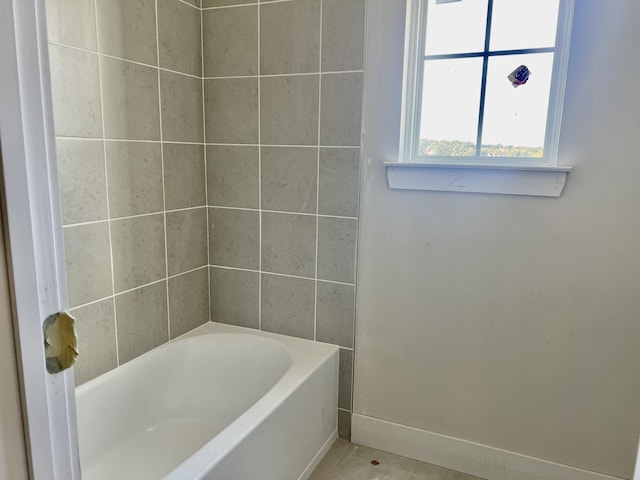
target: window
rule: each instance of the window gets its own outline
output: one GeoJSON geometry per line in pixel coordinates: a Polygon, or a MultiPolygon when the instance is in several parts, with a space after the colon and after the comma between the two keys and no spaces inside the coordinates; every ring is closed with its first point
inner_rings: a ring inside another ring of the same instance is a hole
{"type": "Polygon", "coordinates": [[[405,84],[403,94],[400,163],[428,165],[521,170],[567,170],[557,166],[557,154],[574,0],[408,0],[405,51],[405,84]]]}

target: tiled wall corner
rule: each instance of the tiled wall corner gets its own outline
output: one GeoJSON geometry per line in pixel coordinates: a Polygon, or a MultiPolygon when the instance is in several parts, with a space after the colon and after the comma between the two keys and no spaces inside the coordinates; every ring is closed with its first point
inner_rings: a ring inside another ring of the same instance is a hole
{"type": "Polygon", "coordinates": [[[75,375],[79,384],[209,320],[218,321],[340,345],[339,435],[349,439],[353,372],[361,114],[366,0],[61,0],[47,3],[56,128],[71,307],[77,318],[82,352],[75,375]]]}
{"type": "Polygon", "coordinates": [[[340,345],[339,435],[349,439],[352,401],[354,338],[360,146],[364,46],[365,0],[287,0],[277,1],[203,0],[204,85],[209,218],[210,306],[211,320],[340,345]]]}
{"type": "Polygon", "coordinates": [[[59,0],[47,3],[51,72],[70,305],[77,319],[81,353],[75,370],[77,384],[87,381],[209,320],[209,285],[206,184],[203,108],[201,13],[199,0],[59,0]]]}

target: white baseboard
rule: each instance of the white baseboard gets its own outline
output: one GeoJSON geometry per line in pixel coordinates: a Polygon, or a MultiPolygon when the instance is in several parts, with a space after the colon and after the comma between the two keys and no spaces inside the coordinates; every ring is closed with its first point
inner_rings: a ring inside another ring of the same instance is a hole
{"type": "Polygon", "coordinates": [[[620,478],[593,472],[471,442],[358,414],[352,414],[352,442],[480,477],[489,480],[621,480],[620,478]]]}
{"type": "Polygon", "coordinates": [[[321,461],[326,454],[336,441],[338,437],[336,429],[327,439],[321,448],[297,480],[307,480],[321,461]]]}

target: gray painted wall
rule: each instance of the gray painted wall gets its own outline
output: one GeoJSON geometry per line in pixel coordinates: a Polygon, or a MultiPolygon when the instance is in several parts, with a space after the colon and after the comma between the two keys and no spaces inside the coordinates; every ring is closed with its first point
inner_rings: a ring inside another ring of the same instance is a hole
{"type": "Polygon", "coordinates": [[[360,214],[354,412],[594,471],[631,478],[640,426],[640,320],[640,250],[638,132],[640,117],[637,52],[640,4],[633,0],[614,1],[577,0],[559,162],[576,167],[560,199],[450,193],[395,191],[388,190],[382,161],[393,160],[397,147],[400,90],[396,81],[402,70],[403,1],[369,0],[369,29],[363,181],[360,214]]]}

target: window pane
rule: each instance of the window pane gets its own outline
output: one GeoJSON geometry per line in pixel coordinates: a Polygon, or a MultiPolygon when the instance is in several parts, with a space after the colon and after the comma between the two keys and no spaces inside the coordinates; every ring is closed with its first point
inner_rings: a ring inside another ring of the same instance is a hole
{"type": "Polygon", "coordinates": [[[493,5],[490,47],[491,51],[530,48],[538,48],[553,47],[555,43],[558,16],[559,0],[494,0],[493,5]]]}
{"type": "Polygon", "coordinates": [[[429,0],[427,10],[426,40],[425,51],[426,55],[457,53],[482,52],[484,48],[488,0],[459,1],[450,3],[436,3],[437,0],[429,0]]]}
{"type": "Polygon", "coordinates": [[[493,156],[509,156],[542,157],[544,143],[553,61],[553,53],[490,57],[488,67],[482,142],[482,155],[493,156]],[[507,76],[521,65],[526,65],[531,72],[528,82],[514,89],[507,76]]]}
{"type": "Polygon", "coordinates": [[[468,58],[466,59],[434,60],[425,62],[419,144],[418,155],[475,156],[482,70],[482,58],[468,58]]]}

